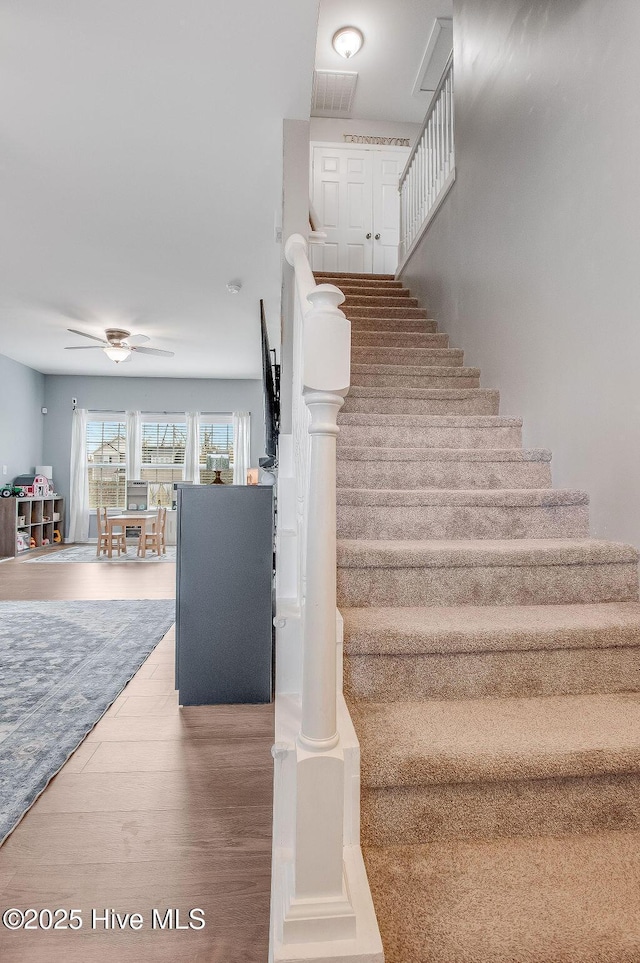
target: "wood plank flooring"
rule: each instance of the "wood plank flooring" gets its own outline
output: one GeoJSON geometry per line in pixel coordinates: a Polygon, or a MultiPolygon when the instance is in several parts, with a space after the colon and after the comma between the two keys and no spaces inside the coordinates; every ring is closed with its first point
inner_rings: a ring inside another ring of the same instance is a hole
{"type": "MultiPolygon", "coordinates": [[[[10,932],[0,924],[0,960],[4,963],[203,963],[266,963],[268,952],[271,829],[273,706],[232,706],[179,709],[173,681],[174,634],[171,630],[0,849],[0,911],[10,908],[81,909],[84,924],[81,930],[41,930],[10,932]],[[91,928],[91,909],[143,914],[145,922],[142,930],[91,928]],[[189,909],[202,908],[206,922],[204,929],[152,929],[152,910],[179,910],[181,927],[188,923],[189,909]]],[[[0,599],[172,598],[176,573],[173,565],[66,563],[34,566],[18,559],[0,565],[0,599]]]]}

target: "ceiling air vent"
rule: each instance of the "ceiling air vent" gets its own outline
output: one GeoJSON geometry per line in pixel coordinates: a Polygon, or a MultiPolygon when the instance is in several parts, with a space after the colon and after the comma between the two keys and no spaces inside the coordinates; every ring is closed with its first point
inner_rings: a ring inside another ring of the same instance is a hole
{"type": "Polygon", "coordinates": [[[351,113],[354,95],[358,76],[357,72],[349,71],[315,70],[314,77],[311,113],[315,116],[347,116],[351,113]]]}

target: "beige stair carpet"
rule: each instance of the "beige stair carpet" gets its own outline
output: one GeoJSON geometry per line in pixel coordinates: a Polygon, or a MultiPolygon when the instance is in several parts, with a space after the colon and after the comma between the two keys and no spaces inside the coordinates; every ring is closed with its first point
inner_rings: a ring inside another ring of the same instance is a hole
{"type": "Polygon", "coordinates": [[[338,593],[345,631],[345,690],[361,745],[362,843],[388,963],[637,963],[640,958],[640,614],[636,549],[590,537],[587,493],[552,489],[550,452],[522,448],[522,421],[500,415],[498,391],[480,385],[480,374],[401,283],[385,275],[322,274],[316,280],[339,285],[347,297],[343,309],[352,322],[352,387],[338,419],[338,593]]]}

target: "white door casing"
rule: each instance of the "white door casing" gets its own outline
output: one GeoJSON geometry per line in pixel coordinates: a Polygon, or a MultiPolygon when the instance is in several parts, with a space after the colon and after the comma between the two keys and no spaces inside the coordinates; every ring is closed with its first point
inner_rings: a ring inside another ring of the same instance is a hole
{"type": "Polygon", "coordinates": [[[409,148],[393,147],[384,149],[362,145],[311,144],[311,201],[319,220],[319,228],[328,236],[323,245],[312,245],[311,254],[313,270],[361,273],[395,273],[398,260],[399,226],[399,204],[398,183],[409,153],[409,148]]]}

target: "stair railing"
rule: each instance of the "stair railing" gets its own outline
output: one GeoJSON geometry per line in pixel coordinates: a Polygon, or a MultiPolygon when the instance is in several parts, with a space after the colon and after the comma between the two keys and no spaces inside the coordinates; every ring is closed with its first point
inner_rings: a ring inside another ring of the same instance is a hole
{"type": "Polygon", "coordinates": [[[453,54],[451,54],[430,103],[421,132],[409,156],[399,182],[400,200],[400,226],[399,267],[403,266],[444,200],[455,179],[453,54]]]}
{"type": "Polygon", "coordinates": [[[309,263],[307,241],[296,233],[285,244],[285,258],[294,269],[295,285],[292,419],[298,531],[298,596],[301,604],[303,649],[300,727],[295,746],[295,828],[291,870],[287,879],[282,924],[283,942],[355,937],[355,915],[345,888],[343,860],[344,828],[345,763],[337,720],[338,685],[336,611],[336,461],[337,417],[350,385],[350,323],[339,308],[345,297],[337,286],[316,283],[309,263]]]}

